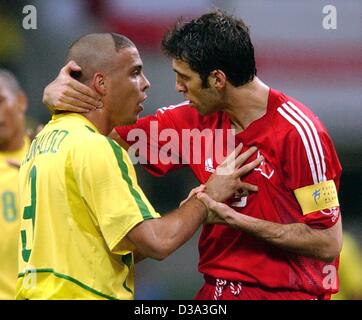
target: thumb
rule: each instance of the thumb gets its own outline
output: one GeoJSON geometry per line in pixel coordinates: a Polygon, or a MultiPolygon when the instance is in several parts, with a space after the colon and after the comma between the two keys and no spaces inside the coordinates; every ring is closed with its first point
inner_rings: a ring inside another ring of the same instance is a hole
{"type": "Polygon", "coordinates": [[[61,69],[61,73],[65,73],[69,75],[72,71],[81,71],[81,67],[73,60],[71,60],[61,69]]]}
{"type": "Polygon", "coordinates": [[[195,195],[196,194],[204,191],[206,187],[206,185],[202,184],[201,185],[193,189],[195,195]]]}
{"type": "Polygon", "coordinates": [[[208,194],[202,193],[198,193],[197,196],[197,198],[203,202],[207,208],[211,209],[215,203],[216,202],[207,195],[208,194]]]}

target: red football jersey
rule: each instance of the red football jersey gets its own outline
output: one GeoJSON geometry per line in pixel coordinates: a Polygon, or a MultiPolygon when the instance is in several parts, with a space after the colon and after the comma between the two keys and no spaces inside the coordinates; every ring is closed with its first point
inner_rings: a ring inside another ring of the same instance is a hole
{"type": "MultiPolygon", "coordinates": [[[[341,171],[341,166],[331,140],[326,130],[317,117],[303,104],[275,90],[270,89],[266,115],[251,123],[244,131],[235,135],[235,144],[243,143],[245,148],[256,146],[265,159],[261,165],[242,179],[258,186],[259,191],[248,196],[229,200],[228,204],[239,212],[257,218],[284,224],[297,223],[305,223],[314,228],[328,228],[334,225],[339,217],[339,207],[310,213],[304,215],[293,190],[333,179],[338,190],[341,171]]],[[[273,289],[302,291],[317,295],[333,293],[338,291],[338,281],[337,277],[338,259],[330,263],[288,252],[227,226],[219,225],[204,225],[199,241],[199,271],[204,275],[273,289]]],[[[143,141],[143,148],[139,148],[139,157],[144,159],[147,170],[156,175],[162,175],[171,170],[188,164],[200,183],[205,183],[219,163],[217,154],[226,153],[227,138],[226,131],[231,129],[231,123],[226,113],[220,112],[205,116],[201,115],[186,102],[180,105],[159,109],[156,114],[139,119],[135,125],[115,128],[121,137],[130,144],[135,143],[131,129],[142,129],[145,133],[137,139],[143,141]],[[216,142],[216,135],[205,134],[202,139],[189,140],[189,150],[185,150],[185,130],[197,129],[201,132],[223,130],[223,142],[221,146],[216,142]],[[155,160],[155,152],[160,157],[167,155],[170,162],[155,160]],[[174,139],[174,132],[178,133],[179,139],[174,139]]],[[[256,154],[248,161],[255,160],[256,154]]]]}

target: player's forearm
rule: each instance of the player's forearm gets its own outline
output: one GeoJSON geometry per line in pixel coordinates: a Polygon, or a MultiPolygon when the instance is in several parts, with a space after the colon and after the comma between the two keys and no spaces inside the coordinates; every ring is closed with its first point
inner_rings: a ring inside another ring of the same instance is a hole
{"type": "Polygon", "coordinates": [[[165,258],[172,253],[190,239],[205,220],[207,215],[207,211],[205,205],[194,196],[179,208],[157,220],[158,220],[157,233],[157,241],[159,241],[159,249],[161,253],[162,259],[165,258]]]}
{"type": "Polygon", "coordinates": [[[140,223],[127,233],[127,239],[133,243],[142,256],[152,258],[158,260],[163,260],[192,237],[198,228],[204,221],[207,215],[207,210],[203,203],[194,197],[186,202],[182,207],[158,219],[149,219],[140,223]]]}
{"type": "Polygon", "coordinates": [[[328,229],[314,229],[303,223],[285,224],[281,224],[263,220],[244,215],[238,215],[235,222],[233,224],[245,232],[251,235],[285,250],[299,254],[316,258],[325,261],[332,261],[337,257],[341,249],[342,240],[341,239],[341,222],[337,221],[336,225],[328,229]]]}

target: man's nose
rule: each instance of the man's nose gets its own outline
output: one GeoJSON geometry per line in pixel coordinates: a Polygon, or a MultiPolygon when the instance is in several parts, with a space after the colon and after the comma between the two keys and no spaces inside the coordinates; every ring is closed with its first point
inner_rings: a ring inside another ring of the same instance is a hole
{"type": "Polygon", "coordinates": [[[145,91],[150,88],[151,85],[149,81],[146,77],[146,76],[143,75],[143,82],[142,91],[145,91]]]}

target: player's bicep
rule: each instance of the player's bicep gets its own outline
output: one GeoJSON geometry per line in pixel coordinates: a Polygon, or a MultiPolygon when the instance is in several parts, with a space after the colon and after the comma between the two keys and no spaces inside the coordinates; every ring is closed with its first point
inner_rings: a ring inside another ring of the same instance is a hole
{"type": "Polygon", "coordinates": [[[337,222],[340,215],[340,209],[337,190],[334,180],[330,180],[302,187],[294,190],[294,194],[299,205],[303,216],[303,222],[313,228],[320,229],[333,227],[332,226],[337,222]]]}
{"type": "Polygon", "coordinates": [[[285,179],[287,187],[293,192],[300,208],[302,219],[305,223],[313,228],[319,229],[330,228],[337,222],[340,212],[338,197],[338,186],[341,171],[339,161],[329,137],[325,131],[315,131],[313,136],[302,134],[297,129],[289,133],[284,154],[284,158],[287,162],[284,168],[285,179]]]}
{"type": "Polygon", "coordinates": [[[85,154],[83,163],[80,170],[83,170],[83,174],[79,174],[79,181],[83,196],[95,219],[110,250],[130,250],[130,246],[125,243],[121,243],[128,232],[139,223],[145,220],[160,216],[155,211],[143,193],[136,180],[134,170],[125,151],[111,139],[100,141],[94,141],[93,146],[98,152],[85,154]]]}

